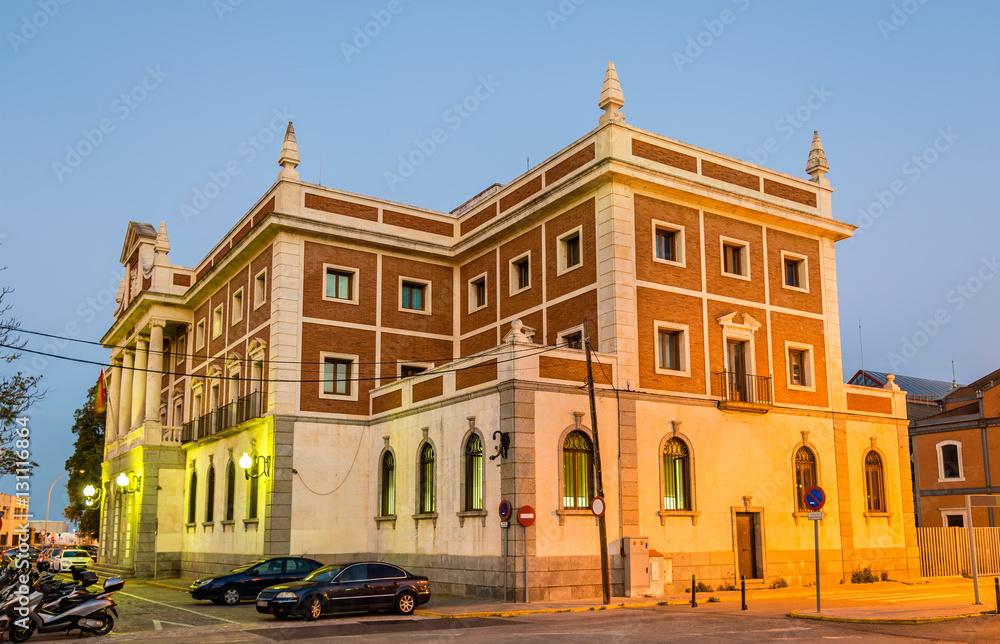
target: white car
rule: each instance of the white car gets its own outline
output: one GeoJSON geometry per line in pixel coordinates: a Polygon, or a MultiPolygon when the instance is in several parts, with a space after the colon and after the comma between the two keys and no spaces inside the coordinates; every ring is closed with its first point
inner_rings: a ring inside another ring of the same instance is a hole
{"type": "Polygon", "coordinates": [[[67,572],[71,571],[73,567],[80,567],[86,569],[92,561],[90,554],[84,550],[68,549],[61,551],[59,554],[53,557],[50,565],[52,570],[62,572],[67,572]]]}

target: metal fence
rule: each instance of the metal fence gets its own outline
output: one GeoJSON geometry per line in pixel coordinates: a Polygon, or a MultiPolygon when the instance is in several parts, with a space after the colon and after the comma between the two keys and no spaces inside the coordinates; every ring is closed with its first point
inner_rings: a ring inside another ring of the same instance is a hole
{"type": "Polygon", "coordinates": [[[234,427],[248,420],[261,417],[263,396],[260,392],[253,392],[247,396],[209,412],[184,424],[181,431],[181,442],[184,443],[198,440],[215,434],[229,428],[234,427]]]}
{"type": "MultiPolygon", "coordinates": [[[[968,529],[953,527],[922,527],[916,529],[920,554],[921,574],[925,577],[952,576],[964,575],[971,576],[972,572],[968,529]]],[[[972,528],[976,547],[977,570],[980,575],[1000,575],[1000,527],[972,528]]]]}

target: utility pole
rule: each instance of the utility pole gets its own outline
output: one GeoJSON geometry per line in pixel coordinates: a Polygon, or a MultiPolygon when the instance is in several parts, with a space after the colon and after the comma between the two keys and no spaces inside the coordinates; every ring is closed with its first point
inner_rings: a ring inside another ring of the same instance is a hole
{"type": "MultiPolygon", "coordinates": [[[[592,428],[594,439],[594,450],[596,474],[596,494],[603,499],[604,495],[600,450],[594,390],[594,382],[591,357],[591,350],[589,334],[588,320],[584,319],[583,331],[586,353],[588,389],[592,428]]],[[[611,599],[608,556],[607,547],[607,535],[605,513],[598,516],[600,539],[601,571],[602,576],[603,604],[608,605],[611,599]]]]}

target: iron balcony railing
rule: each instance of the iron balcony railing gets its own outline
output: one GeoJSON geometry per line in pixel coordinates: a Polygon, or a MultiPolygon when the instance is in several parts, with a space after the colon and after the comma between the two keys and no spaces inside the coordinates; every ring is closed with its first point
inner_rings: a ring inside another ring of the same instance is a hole
{"type": "Polygon", "coordinates": [[[261,417],[263,397],[260,392],[255,392],[203,415],[186,423],[182,426],[181,439],[182,443],[192,442],[218,433],[252,419],[261,417]]]}
{"type": "Polygon", "coordinates": [[[721,407],[769,408],[773,406],[772,378],[768,376],[761,376],[726,371],[715,374],[716,380],[716,390],[722,397],[721,407]]]}

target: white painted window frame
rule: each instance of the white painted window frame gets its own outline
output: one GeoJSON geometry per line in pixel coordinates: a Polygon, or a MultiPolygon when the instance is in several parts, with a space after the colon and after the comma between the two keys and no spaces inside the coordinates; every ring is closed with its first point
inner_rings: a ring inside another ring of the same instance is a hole
{"type": "Polygon", "coordinates": [[[652,246],[652,260],[657,263],[679,267],[686,267],[685,236],[685,226],[660,220],[653,219],[651,228],[652,246]],[[657,256],[657,230],[660,229],[677,233],[675,240],[675,249],[679,258],[678,260],[670,260],[662,259],[657,256]]]}
{"type": "Polygon", "coordinates": [[[257,310],[267,302],[267,268],[264,268],[254,276],[254,294],[253,309],[257,310]],[[258,289],[261,277],[263,277],[263,288],[258,289]]]}
{"type": "Polygon", "coordinates": [[[489,301],[488,276],[486,271],[468,280],[468,312],[471,314],[487,308],[489,301]],[[476,304],[476,283],[480,281],[481,279],[483,283],[484,293],[484,301],[482,305],[476,304]]]}
{"type": "Polygon", "coordinates": [[[665,321],[654,320],[653,325],[654,370],[656,374],[684,377],[691,377],[690,340],[690,331],[688,325],[665,321]],[[682,369],[678,370],[664,368],[659,364],[660,352],[660,339],[659,335],[661,331],[675,331],[680,333],[679,348],[682,369]]]}
{"type": "Polygon", "coordinates": [[[205,318],[203,318],[197,322],[195,328],[195,338],[196,350],[200,350],[205,347],[206,337],[206,328],[207,322],[205,318]]]}
{"type": "Polygon", "coordinates": [[[429,280],[404,276],[400,275],[398,279],[398,292],[397,301],[398,311],[408,313],[428,316],[432,315],[432,282],[429,280]],[[424,308],[422,309],[403,308],[403,286],[404,282],[425,286],[425,288],[422,296],[424,308]]]}
{"type": "Polygon", "coordinates": [[[339,265],[323,263],[322,296],[323,301],[353,305],[359,305],[359,288],[360,272],[358,268],[339,265]],[[351,285],[351,294],[349,299],[331,297],[327,295],[327,282],[330,270],[339,272],[352,274],[351,285]]]}
{"type": "Polygon", "coordinates": [[[581,224],[557,236],[556,240],[557,262],[557,277],[583,267],[584,263],[583,242],[583,226],[581,224]],[[573,236],[577,236],[579,245],[578,249],[579,255],[579,259],[578,263],[572,266],[567,265],[568,259],[567,240],[573,236]]]}
{"type": "Polygon", "coordinates": [[[805,293],[809,293],[808,268],[808,257],[800,254],[782,250],[780,254],[781,256],[781,274],[782,288],[790,290],[805,293]],[[787,276],[785,268],[786,259],[795,260],[801,262],[798,267],[799,271],[799,277],[800,283],[804,286],[793,286],[788,284],[786,280],[787,276]]]}
{"type": "Polygon", "coordinates": [[[212,317],[212,322],[211,337],[213,340],[221,337],[223,331],[224,319],[224,305],[220,304],[213,310],[212,317]]]}
{"type": "Polygon", "coordinates": [[[556,345],[561,348],[573,350],[583,350],[584,348],[583,343],[585,343],[586,339],[583,334],[583,324],[559,331],[557,335],[556,345]],[[565,346],[566,338],[568,336],[578,332],[581,334],[581,349],[570,349],[570,347],[565,346]]]}
{"type": "Polygon", "coordinates": [[[512,296],[528,291],[532,288],[533,280],[531,268],[531,250],[527,251],[509,260],[509,295],[512,296]],[[526,259],[528,267],[528,285],[524,287],[517,287],[518,281],[518,272],[515,264],[518,263],[526,259]]]}
{"type": "Polygon", "coordinates": [[[936,443],[935,448],[938,465],[938,482],[962,482],[966,480],[964,471],[963,452],[962,442],[957,440],[946,440],[936,443]],[[959,470],[959,477],[955,478],[945,478],[944,473],[944,464],[942,446],[953,445],[957,447],[958,462],[959,470]]]}
{"type": "Polygon", "coordinates": [[[244,288],[241,287],[232,294],[231,319],[231,326],[234,326],[243,320],[244,296],[244,288]],[[237,299],[239,299],[239,304],[237,307],[237,299]]]}
{"type": "Polygon", "coordinates": [[[318,394],[321,399],[347,401],[357,401],[359,398],[360,383],[358,379],[359,370],[359,356],[355,354],[348,354],[329,352],[320,352],[320,376],[318,386],[318,394]],[[325,365],[328,358],[339,360],[350,361],[351,365],[350,371],[348,377],[351,393],[347,395],[327,393],[324,391],[325,379],[325,365]]]}
{"type": "Polygon", "coordinates": [[[720,235],[719,239],[720,259],[720,274],[729,278],[751,281],[750,251],[750,244],[748,241],[720,235]],[[730,273],[725,270],[725,247],[727,244],[741,247],[741,265],[745,272],[744,274],[740,274],[730,273]]]}
{"type": "Polygon", "coordinates": [[[786,373],[786,387],[791,390],[816,392],[815,377],[815,372],[814,349],[813,345],[809,344],[791,341],[785,341],[784,345],[786,373]],[[806,384],[799,385],[792,382],[791,367],[791,353],[793,350],[803,352],[803,357],[804,363],[802,367],[803,376],[806,384]]]}

